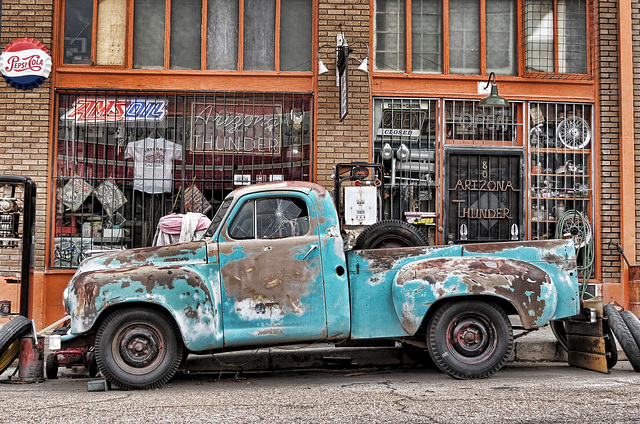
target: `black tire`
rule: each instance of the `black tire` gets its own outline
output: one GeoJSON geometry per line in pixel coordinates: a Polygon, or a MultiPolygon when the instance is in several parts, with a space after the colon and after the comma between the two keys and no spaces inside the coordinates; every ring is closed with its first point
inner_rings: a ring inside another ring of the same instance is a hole
{"type": "Polygon", "coordinates": [[[617,345],[615,341],[614,335],[609,325],[607,320],[602,320],[603,326],[603,331],[605,339],[605,348],[607,365],[608,369],[614,368],[618,361],[618,356],[617,345]]]}
{"type": "Polygon", "coordinates": [[[434,362],[439,369],[454,378],[459,379],[476,379],[489,377],[505,365],[513,348],[513,332],[506,313],[499,307],[491,303],[478,301],[463,301],[446,304],[439,308],[430,320],[427,335],[427,345],[431,356],[434,362]]]}
{"type": "Polygon", "coordinates": [[[145,390],[158,388],[169,381],[175,374],[181,362],[184,352],[184,348],[178,327],[168,313],[147,309],[119,309],[107,317],[98,330],[95,341],[95,354],[99,371],[108,381],[124,390],[145,390]]]}
{"type": "Polygon", "coordinates": [[[633,368],[636,372],[640,372],[640,348],[633,337],[621,315],[617,310],[613,304],[608,304],[604,306],[604,314],[612,331],[622,348],[633,368]]]}
{"type": "Polygon", "coordinates": [[[95,378],[98,374],[99,370],[98,369],[97,361],[95,356],[95,352],[91,349],[87,354],[87,367],[89,374],[90,378],[95,378]]]}
{"type": "Polygon", "coordinates": [[[626,310],[619,313],[627,326],[632,336],[638,345],[640,346],[640,321],[630,310],[626,310]]]}
{"type": "Polygon", "coordinates": [[[21,315],[16,317],[4,325],[0,330],[0,374],[2,374],[13,362],[19,354],[19,339],[31,332],[32,326],[31,321],[27,318],[21,315]]]}
{"type": "Polygon", "coordinates": [[[45,365],[45,371],[47,379],[57,379],[58,377],[58,370],[59,366],[57,362],[56,361],[54,353],[50,353],[47,357],[45,365]]]}
{"type": "Polygon", "coordinates": [[[567,336],[563,321],[559,320],[553,320],[550,322],[550,326],[555,337],[561,347],[568,353],[568,347],[567,336]]]}
{"type": "Polygon", "coordinates": [[[360,233],[355,242],[354,249],[372,249],[422,246],[428,244],[421,232],[414,226],[403,221],[397,220],[384,220],[376,223],[368,227],[360,233]]]}

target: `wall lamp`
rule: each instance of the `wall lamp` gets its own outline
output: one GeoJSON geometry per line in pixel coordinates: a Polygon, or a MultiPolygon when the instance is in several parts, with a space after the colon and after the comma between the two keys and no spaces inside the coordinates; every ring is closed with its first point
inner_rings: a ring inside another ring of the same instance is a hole
{"type": "MultiPolygon", "coordinates": [[[[362,72],[367,73],[369,72],[368,67],[369,47],[366,43],[358,41],[353,44],[354,46],[360,44],[367,48],[367,55],[362,61],[356,57],[351,55],[354,51],[351,46],[349,46],[346,39],[342,33],[336,35],[337,42],[335,47],[336,55],[336,68],[340,55],[343,54],[346,58],[355,60],[360,64],[357,69],[362,72]]],[[[318,74],[320,75],[328,73],[329,69],[324,64],[319,55],[320,49],[327,47],[334,47],[329,44],[324,44],[319,47],[317,54],[318,64],[318,74]]]]}
{"type": "Polygon", "coordinates": [[[491,85],[491,90],[490,95],[480,100],[478,107],[498,107],[500,108],[509,107],[509,102],[505,98],[498,96],[498,91],[495,74],[491,72],[488,79],[487,83],[484,88],[485,89],[491,85]],[[493,82],[491,81],[493,78],[493,82]]]}

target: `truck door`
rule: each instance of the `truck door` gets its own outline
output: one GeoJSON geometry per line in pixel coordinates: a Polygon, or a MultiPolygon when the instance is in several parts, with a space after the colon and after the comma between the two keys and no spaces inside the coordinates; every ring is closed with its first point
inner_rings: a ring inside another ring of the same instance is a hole
{"type": "Polygon", "coordinates": [[[225,346],[318,339],[326,336],[326,322],[324,288],[317,217],[309,215],[311,210],[305,194],[274,196],[271,192],[268,196],[256,194],[245,197],[235,207],[220,234],[219,243],[222,289],[224,333],[225,346]]]}

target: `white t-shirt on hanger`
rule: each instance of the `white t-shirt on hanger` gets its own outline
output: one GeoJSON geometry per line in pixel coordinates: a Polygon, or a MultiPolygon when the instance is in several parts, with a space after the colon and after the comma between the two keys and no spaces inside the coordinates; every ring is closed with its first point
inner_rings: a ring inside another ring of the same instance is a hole
{"type": "Polygon", "coordinates": [[[124,159],[133,159],[134,163],[134,189],[140,191],[148,193],[156,193],[171,192],[173,185],[173,161],[182,161],[182,146],[163,138],[147,138],[128,143],[124,155],[124,159]]]}

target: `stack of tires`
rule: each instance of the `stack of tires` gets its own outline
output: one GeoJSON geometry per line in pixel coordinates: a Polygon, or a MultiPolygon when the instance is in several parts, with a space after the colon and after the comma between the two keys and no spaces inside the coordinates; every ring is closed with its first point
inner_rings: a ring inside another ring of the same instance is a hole
{"type": "Polygon", "coordinates": [[[604,306],[604,316],[607,318],[609,326],[619,343],[633,368],[636,372],[640,372],[640,321],[632,312],[627,310],[619,312],[613,304],[608,304],[604,306]]]}

